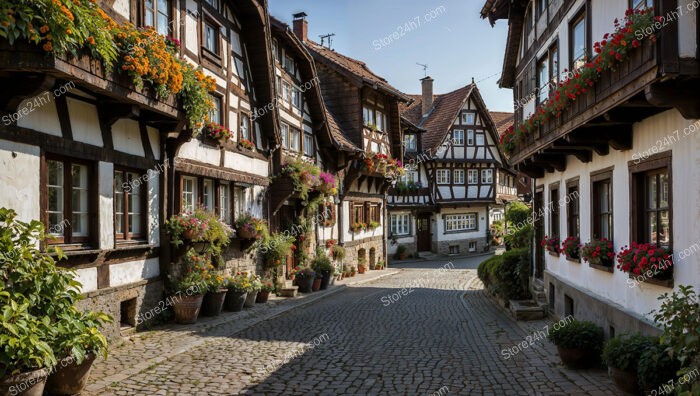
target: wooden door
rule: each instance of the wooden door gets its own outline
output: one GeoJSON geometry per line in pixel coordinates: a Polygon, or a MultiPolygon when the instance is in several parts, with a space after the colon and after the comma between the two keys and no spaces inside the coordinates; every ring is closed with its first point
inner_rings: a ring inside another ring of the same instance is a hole
{"type": "Polygon", "coordinates": [[[417,228],[416,232],[417,238],[417,249],[420,253],[420,251],[430,251],[431,247],[431,241],[430,222],[431,214],[420,214],[417,219],[417,228]]]}

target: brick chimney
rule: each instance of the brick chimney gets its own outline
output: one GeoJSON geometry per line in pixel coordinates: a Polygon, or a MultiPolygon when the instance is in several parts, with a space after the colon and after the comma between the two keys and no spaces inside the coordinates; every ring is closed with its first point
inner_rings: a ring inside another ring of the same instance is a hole
{"type": "Polygon", "coordinates": [[[434,97],[433,94],[433,84],[434,80],[429,76],[421,79],[422,87],[422,115],[425,117],[432,110],[434,97]]]}
{"type": "Polygon", "coordinates": [[[307,14],[303,12],[293,14],[293,31],[296,36],[303,42],[307,41],[308,35],[308,23],[306,20],[307,14]]]}

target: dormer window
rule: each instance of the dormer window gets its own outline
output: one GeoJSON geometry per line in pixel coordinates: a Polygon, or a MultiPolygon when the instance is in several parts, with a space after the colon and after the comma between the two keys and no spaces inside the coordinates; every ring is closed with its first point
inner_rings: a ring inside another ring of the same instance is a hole
{"type": "Polygon", "coordinates": [[[475,123],[475,114],[473,113],[463,113],[462,116],[462,124],[467,125],[474,125],[475,123]]]}
{"type": "Polygon", "coordinates": [[[369,99],[368,102],[363,104],[363,124],[370,129],[385,132],[388,128],[386,116],[383,110],[383,106],[379,103],[375,104],[374,100],[369,99]]]}
{"type": "Polygon", "coordinates": [[[406,134],[404,137],[404,147],[406,152],[415,152],[417,149],[417,136],[414,134],[406,134]]]}

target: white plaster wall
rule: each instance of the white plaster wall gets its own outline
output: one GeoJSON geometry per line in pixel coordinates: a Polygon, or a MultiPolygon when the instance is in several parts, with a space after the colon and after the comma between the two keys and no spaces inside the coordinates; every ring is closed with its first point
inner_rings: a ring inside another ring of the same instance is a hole
{"type": "Polygon", "coordinates": [[[679,12],[678,22],[679,36],[679,55],[683,58],[695,58],[697,55],[697,42],[696,38],[697,24],[697,10],[699,6],[697,0],[681,0],[678,2],[679,12]]]}
{"type": "Polygon", "coordinates": [[[79,293],[85,293],[96,290],[98,289],[97,282],[97,267],[90,268],[78,269],[74,279],[81,283],[83,285],[79,289],[79,293]]]}
{"type": "MultiPolygon", "coordinates": [[[[396,238],[396,244],[394,244],[389,241],[387,243],[387,255],[391,256],[397,252],[398,246],[402,244],[407,245],[415,246],[416,242],[416,229],[417,231],[416,217],[411,214],[410,211],[389,211],[389,216],[393,215],[410,214],[410,227],[411,235],[401,236],[396,238]]],[[[387,220],[388,227],[390,227],[390,216],[387,220]]]]}
{"type": "Polygon", "coordinates": [[[148,137],[149,135],[149,140],[154,156],[155,160],[161,160],[160,149],[160,136],[159,131],[155,128],[151,127],[147,127],[148,137]]]}
{"type": "Polygon", "coordinates": [[[433,241],[454,241],[479,238],[485,238],[486,234],[487,215],[485,207],[474,207],[470,208],[459,208],[453,209],[444,208],[432,218],[436,221],[431,224],[431,228],[433,230],[433,241]],[[478,229],[475,231],[468,231],[453,233],[449,233],[445,234],[445,225],[443,220],[445,215],[454,214],[465,214],[468,213],[477,213],[478,229]]]}
{"type": "Polygon", "coordinates": [[[201,141],[197,139],[192,139],[181,146],[178,152],[177,157],[189,159],[213,165],[218,167],[220,163],[220,152],[218,148],[207,146],[201,143],[201,141]]]}
{"type": "Polygon", "coordinates": [[[103,144],[99,121],[96,108],[94,105],[77,99],[69,98],[67,99],[73,138],[73,140],[101,147],[103,144]]]}
{"type": "Polygon", "coordinates": [[[226,151],[224,159],[224,166],[239,171],[257,175],[267,177],[269,174],[268,162],[259,159],[255,159],[233,152],[226,151]]]}
{"type": "Polygon", "coordinates": [[[18,214],[18,218],[23,221],[38,220],[40,216],[40,184],[39,180],[40,168],[40,152],[39,147],[4,140],[0,140],[0,207],[10,208],[15,210],[18,214]]]}
{"type": "Polygon", "coordinates": [[[100,161],[98,165],[99,195],[98,213],[99,219],[99,245],[100,249],[110,249],[114,248],[114,205],[113,201],[114,181],[114,164],[100,161]]]}
{"type": "Polygon", "coordinates": [[[154,278],[160,275],[159,268],[159,258],[149,258],[151,259],[146,259],[110,265],[109,271],[110,273],[110,286],[113,287],[133,283],[141,280],[154,278]]]}
{"type": "Polygon", "coordinates": [[[130,1],[128,0],[115,0],[112,6],[115,11],[122,16],[127,20],[131,19],[130,18],[130,1]]]}
{"type": "MultiPolygon", "coordinates": [[[[61,128],[57,113],[55,102],[53,98],[53,94],[48,92],[44,92],[32,98],[28,99],[19,105],[16,112],[21,116],[17,121],[18,126],[42,132],[56,136],[62,136],[61,128]],[[35,106],[34,103],[40,102],[46,98],[48,93],[50,99],[40,106],[35,106]],[[25,108],[28,113],[25,116],[25,108]]],[[[3,122],[6,120],[3,116],[3,122]]]]}
{"type": "MultiPolygon", "coordinates": [[[[573,157],[568,157],[566,172],[547,173],[543,179],[538,179],[536,184],[545,186],[546,205],[549,201],[549,184],[560,181],[560,198],[566,197],[563,187],[568,179],[579,176],[581,229],[580,233],[583,244],[591,239],[590,173],[613,166],[613,208],[614,246],[616,251],[630,243],[629,205],[630,199],[628,161],[635,161],[644,152],[656,146],[672,151],[673,239],[676,287],[680,284],[690,284],[700,288],[700,253],[694,245],[700,243],[697,227],[700,222],[700,204],[696,198],[700,192],[700,123],[695,133],[685,137],[684,130],[697,121],[683,119],[676,110],[669,110],[634,125],[633,150],[622,152],[611,149],[610,155],[601,157],[594,153],[592,163],[584,164],[573,157]],[[677,253],[686,249],[696,249],[695,253],[681,261],[677,253]],[[675,130],[682,137],[669,146],[663,144],[665,138],[676,135],[675,130]]],[[[670,289],[650,284],[642,283],[635,286],[630,281],[628,274],[617,270],[612,274],[591,268],[585,262],[581,264],[568,262],[564,256],[556,257],[546,254],[545,258],[548,271],[576,286],[606,298],[640,315],[649,317],[648,313],[659,306],[657,297],[670,289]]],[[[560,240],[566,239],[566,207],[561,207],[560,212],[560,240]]],[[[549,213],[544,213],[546,233],[550,234],[549,213]]]]}
{"type": "Polygon", "coordinates": [[[148,214],[147,226],[148,232],[148,238],[149,244],[157,246],[160,244],[159,225],[159,200],[160,182],[159,173],[153,170],[148,170],[148,198],[147,196],[148,214]]]}
{"type": "Polygon", "coordinates": [[[122,118],[113,124],[112,129],[112,136],[114,149],[122,152],[143,157],[145,154],[143,145],[141,139],[139,125],[137,121],[129,119],[124,119],[122,118]]]}

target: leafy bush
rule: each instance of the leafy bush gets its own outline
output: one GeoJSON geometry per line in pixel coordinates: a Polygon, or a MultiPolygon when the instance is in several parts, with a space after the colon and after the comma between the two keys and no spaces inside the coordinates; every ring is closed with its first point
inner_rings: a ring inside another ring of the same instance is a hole
{"type": "Polygon", "coordinates": [[[646,350],[653,347],[658,344],[658,338],[636,334],[634,335],[623,335],[615,337],[608,341],[605,345],[602,356],[605,363],[609,366],[625,371],[637,372],[637,365],[642,354],[646,350]]]}
{"type": "Polygon", "coordinates": [[[658,337],[655,344],[644,351],[641,355],[638,362],[637,372],[641,389],[646,391],[656,389],[676,379],[676,373],[680,368],[680,362],[670,356],[665,347],[659,343],[658,337]]]}
{"type": "Polygon", "coordinates": [[[505,216],[507,224],[507,232],[505,238],[505,244],[508,249],[517,249],[531,246],[533,234],[533,229],[532,224],[529,220],[532,215],[532,210],[529,206],[522,202],[517,201],[508,205],[505,216]]]}
{"type": "Polygon", "coordinates": [[[330,259],[327,256],[323,248],[319,247],[316,251],[316,255],[312,261],[311,264],[312,269],[317,273],[322,273],[325,271],[332,273],[334,269],[330,259]]]}
{"type": "Polygon", "coordinates": [[[520,201],[516,201],[509,204],[507,208],[505,217],[507,222],[511,224],[516,226],[519,224],[526,224],[532,213],[532,209],[528,205],[520,201]]]}
{"type": "Polygon", "coordinates": [[[529,298],[528,282],[530,267],[530,262],[529,251],[525,248],[508,251],[501,255],[492,257],[481,263],[477,271],[478,276],[491,291],[500,297],[506,300],[517,300],[529,298]]]}
{"type": "Polygon", "coordinates": [[[552,328],[548,335],[549,340],[559,347],[567,349],[584,349],[599,352],[602,348],[604,339],[603,330],[594,323],[589,321],[573,321],[558,328],[552,328]]]}
{"type": "Polygon", "coordinates": [[[342,246],[337,245],[333,246],[333,258],[338,261],[342,261],[345,257],[346,255],[346,251],[344,247],[342,246]]]}
{"type": "Polygon", "coordinates": [[[260,251],[263,256],[263,264],[265,269],[272,269],[284,264],[287,256],[292,253],[292,247],[294,244],[294,237],[285,233],[274,233],[266,237],[263,241],[263,245],[260,251]]]}

